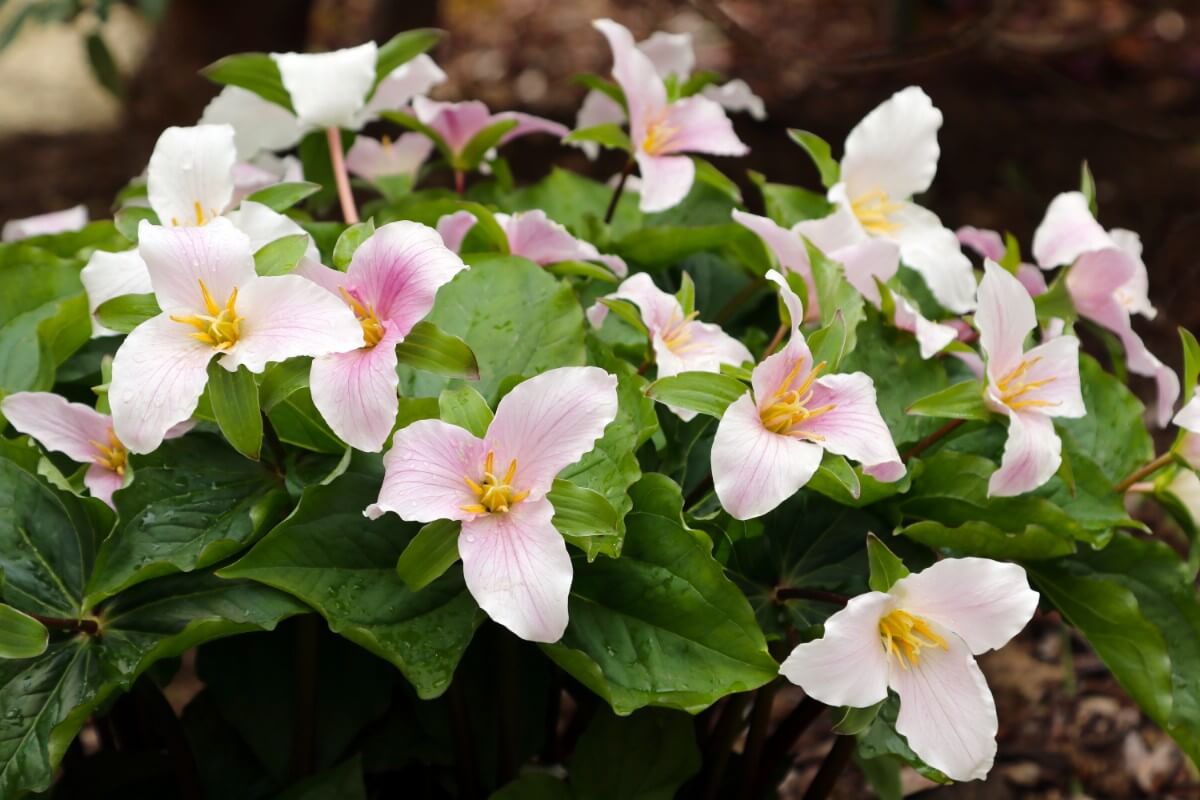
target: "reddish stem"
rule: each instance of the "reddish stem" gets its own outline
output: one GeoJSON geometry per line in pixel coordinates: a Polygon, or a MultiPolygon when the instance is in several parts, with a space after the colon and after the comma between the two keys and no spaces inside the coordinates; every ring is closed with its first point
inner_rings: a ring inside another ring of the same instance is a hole
{"type": "Polygon", "coordinates": [[[326,129],[331,160],[337,191],[344,220],[347,224],[355,224],[359,222],[359,217],[350,185],[344,158],[340,128],[333,126],[326,129]]]}

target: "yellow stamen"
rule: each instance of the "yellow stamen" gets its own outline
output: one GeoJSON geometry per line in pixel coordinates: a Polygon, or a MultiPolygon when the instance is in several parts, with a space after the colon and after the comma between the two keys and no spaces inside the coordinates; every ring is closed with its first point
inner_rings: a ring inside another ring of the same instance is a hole
{"type": "Polygon", "coordinates": [[[206,223],[205,215],[200,202],[198,200],[194,202],[194,211],[197,225],[202,226],[206,223]]]}
{"type": "Polygon", "coordinates": [[[905,669],[918,666],[920,661],[920,650],[924,647],[937,647],[948,651],[948,645],[944,638],[933,631],[925,620],[899,609],[892,611],[880,619],[878,626],[883,646],[887,656],[895,656],[900,666],[905,669]]]}
{"type": "Polygon", "coordinates": [[[895,233],[901,227],[899,223],[892,221],[891,217],[904,208],[902,204],[891,201],[887,193],[881,189],[874,189],[855,198],[851,202],[851,210],[866,230],[873,235],[879,236],[895,233]]]}
{"type": "Polygon", "coordinates": [[[765,428],[775,433],[796,436],[814,441],[821,441],[824,437],[818,434],[800,429],[804,423],[827,413],[835,408],[835,404],[828,404],[813,408],[808,407],[813,397],[812,386],[826,366],[826,362],[820,362],[813,367],[803,381],[796,388],[789,388],[799,376],[806,359],[802,357],[796,363],[772,396],[769,403],[760,413],[760,418],[765,428]]]}
{"type": "Polygon", "coordinates": [[[691,338],[691,329],[689,324],[698,316],[697,310],[681,317],[673,317],[661,334],[662,341],[673,353],[680,354],[688,348],[691,338]]]}
{"type": "Polygon", "coordinates": [[[366,347],[373,347],[382,339],[384,332],[384,327],[373,307],[363,303],[352,295],[343,287],[339,287],[339,291],[345,301],[353,310],[362,327],[366,347]]]}
{"type": "Polygon", "coordinates": [[[660,155],[670,142],[678,130],[675,126],[668,125],[662,116],[650,122],[647,126],[646,133],[642,143],[643,151],[652,156],[660,155]]]}
{"type": "Polygon", "coordinates": [[[94,440],[88,440],[98,453],[93,459],[95,463],[117,473],[117,474],[124,477],[128,456],[127,451],[110,427],[108,434],[108,445],[94,440]]]}
{"type": "Polygon", "coordinates": [[[1051,376],[1040,380],[1030,381],[1022,380],[1028,371],[1040,361],[1041,357],[1035,357],[1031,359],[1023,359],[1020,364],[997,381],[996,386],[1000,393],[1000,400],[1011,409],[1016,410],[1027,408],[1040,408],[1058,406],[1060,401],[1050,401],[1031,398],[1021,399],[1028,393],[1055,381],[1057,377],[1051,376]]]}
{"type": "Polygon", "coordinates": [[[490,513],[507,512],[513,506],[528,496],[528,491],[515,491],[512,485],[517,469],[516,458],[511,461],[503,477],[496,478],[494,463],[495,453],[490,450],[485,459],[482,479],[478,482],[467,476],[463,476],[464,481],[473,493],[477,495],[480,502],[461,506],[462,510],[472,513],[490,513]]]}
{"type": "Polygon", "coordinates": [[[239,338],[241,317],[236,314],[235,308],[238,291],[237,287],[233,288],[224,308],[215,301],[202,278],[199,282],[202,297],[207,313],[187,316],[170,316],[173,321],[194,326],[197,330],[192,337],[219,350],[227,350],[235,344],[239,338]]]}
{"type": "Polygon", "coordinates": [[[389,154],[393,151],[393,142],[390,136],[384,134],[381,139],[381,144],[384,151],[389,154]]]}

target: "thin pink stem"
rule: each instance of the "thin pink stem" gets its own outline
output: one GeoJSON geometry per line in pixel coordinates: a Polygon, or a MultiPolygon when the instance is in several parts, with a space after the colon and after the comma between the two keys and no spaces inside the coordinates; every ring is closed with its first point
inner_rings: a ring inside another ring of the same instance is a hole
{"type": "Polygon", "coordinates": [[[326,132],[337,190],[344,220],[348,224],[355,224],[359,222],[359,217],[350,185],[343,154],[340,128],[334,126],[328,128],[326,132]]]}

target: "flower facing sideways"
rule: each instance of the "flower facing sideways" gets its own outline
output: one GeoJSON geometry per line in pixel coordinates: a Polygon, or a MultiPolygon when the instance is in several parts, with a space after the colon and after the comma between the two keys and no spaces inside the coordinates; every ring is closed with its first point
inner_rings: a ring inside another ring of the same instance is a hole
{"type": "Polygon", "coordinates": [[[1039,603],[1021,566],[979,558],[951,558],[898,580],[887,592],[871,592],[855,597],[825,622],[824,637],[798,646],[782,664],[779,672],[815,699],[833,706],[869,707],[887,699],[889,688],[899,696],[900,704],[896,727],[919,758],[956,781],[985,778],[995,758],[998,721],[993,696],[974,657],[1004,645],[1025,627],[1039,603]]]}
{"type": "Polygon", "coordinates": [[[346,155],[346,167],[352,174],[370,181],[391,177],[406,177],[415,181],[422,166],[433,150],[433,142],[419,133],[406,133],[393,140],[385,136],[381,141],[364,135],[358,135],[346,155]]]}
{"type": "Polygon", "coordinates": [[[398,431],[384,460],[386,471],[378,502],[365,511],[373,519],[391,510],[408,521],[425,522],[446,519],[462,521],[458,545],[467,587],[482,609],[494,620],[525,640],[554,643],[563,635],[568,619],[568,598],[573,572],[564,539],[551,523],[555,511],[546,496],[556,475],[591,450],[617,412],[616,377],[596,367],[565,367],[547,371],[516,386],[501,400],[484,438],[439,420],[419,420],[398,431]]]}
{"type": "MultiPolygon", "coordinates": [[[[603,264],[619,277],[626,277],[628,270],[625,262],[619,256],[602,254],[589,242],[573,237],[566,228],[551,219],[541,209],[511,214],[495,213],[495,219],[505,234],[511,254],[526,258],[542,266],[569,261],[595,261],[603,264]]],[[[476,223],[476,218],[471,212],[463,210],[443,217],[437,222],[437,230],[449,248],[460,252],[463,240],[476,223]]]]}
{"type": "Polygon", "coordinates": [[[116,435],[132,453],[146,453],[155,449],[171,427],[190,418],[207,383],[207,366],[214,357],[222,367],[234,372],[241,366],[260,374],[268,363],[304,355],[318,356],[363,346],[363,329],[347,305],[306,279],[296,275],[261,277],[256,274],[249,238],[227,220],[219,218],[201,227],[168,229],[142,222],[139,229],[139,253],[148,269],[153,290],[162,312],[133,329],[115,354],[109,396],[116,435]]]}
{"type": "Polygon", "coordinates": [[[863,373],[822,375],[826,363],[816,364],[799,328],[803,317],[803,305],[781,274],[773,270],[766,276],[778,285],[791,317],[791,336],[786,346],[757,365],[752,372],[752,389],[731,404],[721,418],[712,447],[711,462],[714,487],[722,507],[738,520],[751,519],[769,512],[805,485],[819,468],[825,450],[859,461],[870,475],[882,481],[896,481],[906,473],[889,430],[878,409],[873,379],[863,373]]]}
{"type": "Polygon", "coordinates": [[[1085,413],[1080,387],[1078,339],[1072,336],[1058,336],[1025,352],[1023,345],[1027,336],[1037,325],[1033,300],[1019,280],[990,259],[985,261],[985,275],[979,290],[979,306],[975,320],[986,362],[985,402],[990,409],[1009,418],[1009,430],[1000,467],[989,479],[988,496],[1013,496],[1036,489],[1050,479],[1061,464],[1061,441],[1054,428],[1053,417],[1082,417],[1085,413]]]}
{"type": "Polygon", "coordinates": [[[398,409],[398,384],[396,347],[431,309],[438,289],[466,266],[459,257],[445,247],[435,230],[418,223],[403,221],[383,225],[356,250],[347,272],[336,271],[306,258],[293,273],[321,285],[351,310],[360,323],[365,344],[357,349],[315,357],[310,376],[310,388],[315,405],[337,435],[357,449],[375,453],[382,448],[395,422],[398,409]]]}
{"type": "Polygon", "coordinates": [[[81,230],[88,224],[88,213],[85,206],[78,205],[70,208],[20,219],[13,219],[6,222],[0,230],[0,242],[12,242],[36,236],[81,230]]]}
{"type": "Polygon", "coordinates": [[[513,119],[517,124],[501,136],[498,144],[502,145],[522,136],[538,133],[548,134],[561,138],[570,131],[562,124],[543,118],[519,112],[500,112],[493,114],[482,101],[444,102],[436,101],[423,97],[413,99],[412,107],[418,120],[438,135],[446,149],[448,158],[453,165],[460,159],[468,145],[477,134],[495,123],[513,119]]]}

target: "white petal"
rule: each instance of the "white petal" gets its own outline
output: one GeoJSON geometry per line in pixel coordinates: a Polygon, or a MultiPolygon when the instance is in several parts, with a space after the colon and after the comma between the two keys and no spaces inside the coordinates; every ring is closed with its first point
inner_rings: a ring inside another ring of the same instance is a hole
{"type": "Polygon", "coordinates": [[[217,305],[223,305],[234,290],[257,278],[249,238],[226,219],[218,218],[210,223],[196,228],[165,228],[142,221],[139,227],[139,254],[145,262],[160,306],[165,311],[184,314],[206,313],[201,287],[202,281],[217,305]]]}
{"type": "Polygon", "coordinates": [[[463,507],[478,503],[479,499],[469,488],[465,478],[477,479],[482,471],[486,453],[484,442],[464,429],[441,421],[432,419],[417,421],[399,430],[393,439],[392,447],[384,456],[385,475],[377,503],[367,508],[364,514],[373,519],[391,510],[408,521],[430,522],[440,519],[466,520],[474,517],[475,513],[465,511],[463,507]]]}
{"type": "Polygon", "coordinates": [[[970,260],[962,251],[955,233],[944,226],[935,214],[915,204],[907,203],[892,219],[900,226],[891,238],[900,246],[902,261],[920,274],[940,304],[949,310],[958,313],[967,313],[975,307],[976,291],[975,277],[970,260]]]}
{"type": "Polygon", "coordinates": [[[233,127],[228,125],[198,125],[191,127],[169,127],[161,134],[151,156],[147,170],[147,188],[149,202],[163,226],[187,226],[202,225],[223,213],[232,201],[234,189],[233,169],[237,158],[233,127]]]}
{"type": "Polygon", "coordinates": [[[780,674],[803,689],[810,697],[832,706],[868,707],[887,698],[888,665],[879,630],[879,619],[891,610],[894,601],[889,595],[881,592],[871,592],[851,598],[845,608],[829,617],[825,622],[823,638],[797,646],[780,666],[780,674]]]}
{"type": "Polygon", "coordinates": [[[979,307],[975,315],[975,324],[980,332],[980,343],[988,363],[988,375],[994,382],[1019,366],[1024,350],[1025,337],[1037,326],[1033,301],[1023,286],[1015,277],[991,260],[985,260],[985,275],[979,287],[979,307]]]}
{"type": "Polygon", "coordinates": [[[313,403],[334,432],[346,443],[363,452],[377,452],[382,449],[395,424],[399,406],[397,390],[398,384],[396,345],[402,338],[394,325],[389,324],[383,337],[376,345],[315,358],[312,364],[309,383],[313,403]]]}
{"type": "Polygon", "coordinates": [[[278,65],[284,87],[288,90],[294,109],[302,124],[319,127],[357,127],[358,113],[364,106],[367,94],[373,86],[376,74],[377,46],[373,41],[356,47],[324,53],[272,53],[271,57],[278,65]]]}
{"type": "Polygon", "coordinates": [[[420,54],[392,71],[379,85],[363,110],[356,128],[366,123],[378,119],[381,112],[401,109],[408,105],[414,97],[428,94],[431,89],[447,80],[445,72],[426,54],[420,54]]]}
{"type": "Polygon", "coordinates": [[[211,125],[227,124],[234,128],[235,144],[238,160],[246,161],[264,151],[272,152],[289,149],[297,144],[302,137],[303,131],[297,118],[286,109],[262,98],[253,92],[234,86],[226,86],[205,108],[200,119],[200,124],[211,125]]]}
{"type": "MultiPolygon", "coordinates": [[[[87,264],[80,272],[80,278],[87,294],[90,313],[94,314],[97,308],[106,301],[127,294],[145,294],[153,291],[147,266],[135,249],[115,253],[99,250],[93,252],[87,264]]],[[[93,317],[92,324],[93,336],[113,335],[117,333],[101,325],[93,317]]]]}
{"type": "Polygon", "coordinates": [[[1079,192],[1068,192],[1057,195],[1049,206],[1045,216],[1034,235],[1032,252],[1039,266],[1045,269],[1073,263],[1081,254],[1114,246],[1112,240],[1092,215],[1086,198],[1079,192]]]}
{"type": "Polygon", "coordinates": [[[921,358],[926,359],[931,358],[957,339],[957,331],[949,326],[936,323],[927,319],[905,298],[898,296],[894,298],[895,308],[893,323],[898,329],[913,332],[918,342],[921,358]]]}
{"type": "Polygon", "coordinates": [[[1175,416],[1172,421],[1175,425],[1185,429],[1194,433],[1200,433],[1200,396],[1193,396],[1193,398],[1185,404],[1175,416]]]}
{"type": "Polygon", "coordinates": [[[648,57],[660,77],[664,79],[673,74],[680,80],[686,79],[691,74],[695,60],[691,33],[671,33],[663,31],[657,31],[637,45],[637,49],[648,57]]]}
{"type": "Polygon", "coordinates": [[[8,220],[0,231],[0,241],[7,242],[17,241],[35,236],[80,230],[88,224],[88,213],[85,205],[77,205],[70,208],[20,219],[8,220]]]}
{"type": "Polygon", "coordinates": [[[636,156],[641,176],[640,210],[645,213],[653,213],[663,211],[679,204],[688,194],[694,181],[695,165],[691,158],[684,156],[650,156],[639,151],[636,156]]]}
{"type": "MultiPolygon", "coordinates": [[[[579,130],[608,123],[620,125],[625,121],[625,111],[619,104],[603,92],[593,90],[586,94],[577,114],[575,128],[579,130]]],[[[596,142],[585,142],[574,143],[583,150],[589,159],[595,159],[599,153],[600,147],[596,142]]]]}
{"type": "Polygon", "coordinates": [[[942,115],[925,92],[917,87],[907,87],[882,103],[859,122],[848,136],[841,165],[841,180],[846,184],[849,197],[853,199],[875,190],[882,190],[894,201],[905,200],[928,189],[936,172],[940,151],[937,140],[937,133],[943,121],[942,115]]]}
{"type": "Polygon", "coordinates": [[[276,211],[265,205],[254,201],[243,201],[237,210],[229,212],[226,216],[234,226],[247,235],[251,252],[255,253],[264,246],[285,236],[304,234],[307,238],[306,257],[316,260],[320,258],[319,252],[313,240],[302,227],[289,217],[276,211]]]}
{"type": "Polygon", "coordinates": [[[989,478],[988,495],[1003,497],[1020,495],[1040,487],[1054,475],[1061,463],[1061,441],[1056,432],[1050,417],[1034,412],[1010,412],[1009,417],[1009,428],[1000,468],[989,478]]]}
{"type": "Polygon", "coordinates": [[[713,85],[706,86],[701,92],[703,96],[713,100],[730,112],[748,112],[753,119],[760,121],[766,119],[766,110],[764,102],[743,79],[734,79],[719,86],[713,85]]]}

